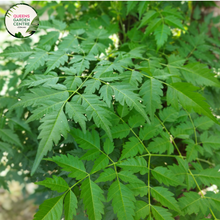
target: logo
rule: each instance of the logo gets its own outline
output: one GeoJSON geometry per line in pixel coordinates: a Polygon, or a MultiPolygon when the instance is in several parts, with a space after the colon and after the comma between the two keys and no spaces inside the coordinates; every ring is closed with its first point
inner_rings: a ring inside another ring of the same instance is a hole
{"type": "Polygon", "coordinates": [[[9,8],[5,15],[5,26],[7,30],[13,37],[20,38],[24,38],[29,37],[34,34],[38,27],[39,23],[39,18],[36,11],[30,5],[23,3],[18,3],[9,8]]]}

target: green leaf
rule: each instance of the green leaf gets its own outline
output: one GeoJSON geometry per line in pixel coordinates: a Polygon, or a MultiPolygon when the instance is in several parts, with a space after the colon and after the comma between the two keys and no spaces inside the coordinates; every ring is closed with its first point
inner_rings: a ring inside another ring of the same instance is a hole
{"type": "Polygon", "coordinates": [[[107,72],[106,71],[102,73],[100,73],[102,74],[97,77],[98,78],[104,81],[109,82],[113,81],[117,81],[121,79],[125,79],[125,76],[122,74],[119,75],[115,72],[111,71],[107,72]]]}
{"type": "Polygon", "coordinates": [[[9,191],[8,183],[7,182],[4,177],[0,177],[0,186],[4,189],[9,191]]]}
{"type": "Polygon", "coordinates": [[[104,146],[103,146],[105,153],[109,155],[110,154],[114,151],[114,143],[112,142],[108,139],[106,139],[105,143],[104,141],[104,146]]]}
{"type": "Polygon", "coordinates": [[[82,188],[81,196],[79,196],[83,199],[83,203],[85,207],[86,210],[87,208],[87,212],[89,219],[94,220],[100,220],[102,219],[102,215],[100,214],[104,214],[104,207],[103,202],[105,202],[105,199],[103,194],[103,190],[95,183],[89,178],[88,178],[82,183],[81,190],[82,188]]]}
{"type": "Polygon", "coordinates": [[[109,108],[112,104],[112,95],[114,94],[112,88],[108,85],[103,85],[99,91],[100,95],[100,96],[106,103],[109,108]]]}
{"type": "Polygon", "coordinates": [[[79,56],[81,57],[80,61],[81,60],[80,62],[76,62],[79,60],[75,61],[77,60],[73,58],[70,62],[69,64],[72,64],[73,62],[72,68],[73,66],[76,70],[78,76],[80,76],[85,69],[89,69],[90,63],[85,57],[79,56]]]}
{"type": "Polygon", "coordinates": [[[32,111],[32,115],[28,118],[26,122],[28,123],[34,120],[42,118],[45,114],[49,114],[51,112],[59,111],[62,107],[65,101],[66,100],[62,100],[58,99],[56,100],[52,100],[46,104],[46,103],[36,109],[32,111]]]}
{"type": "Polygon", "coordinates": [[[148,140],[157,135],[158,127],[152,124],[151,125],[147,124],[145,125],[143,125],[145,126],[141,128],[140,131],[139,135],[141,140],[148,140]]]}
{"type": "Polygon", "coordinates": [[[138,183],[132,183],[127,185],[129,188],[130,189],[132,190],[135,196],[141,195],[140,196],[142,197],[148,194],[148,187],[144,182],[140,182],[138,183]]]}
{"type": "Polygon", "coordinates": [[[199,128],[199,129],[203,130],[207,130],[214,125],[214,122],[207,117],[206,116],[202,116],[200,117],[199,117],[194,120],[194,124],[197,129],[199,128]]]}
{"type": "Polygon", "coordinates": [[[70,31],[70,33],[64,38],[63,38],[61,42],[58,46],[59,50],[63,50],[66,51],[76,48],[74,47],[78,47],[79,41],[78,43],[77,37],[79,36],[74,36],[75,31],[74,33],[74,31],[70,31]]]}
{"type": "Polygon", "coordinates": [[[52,20],[53,24],[54,28],[55,28],[61,31],[65,29],[66,27],[66,23],[65,22],[54,19],[52,20]]]}
{"type": "Polygon", "coordinates": [[[178,11],[179,8],[171,8],[173,7],[169,5],[165,7],[161,12],[162,15],[172,15],[177,17],[181,19],[183,19],[183,16],[181,15],[181,11],[178,11]]]}
{"type": "Polygon", "coordinates": [[[220,185],[220,172],[218,170],[214,169],[206,169],[204,170],[203,170],[199,173],[198,174],[194,174],[195,177],[200,179],[202,183],[208,186],[211,184],[213,184],[220,185]]]}
{"type": "Polygon", "coordinates": [[[146,160],[142,157],[135,157],[137,158],[132,158],[125,160],[124,160],[119,163],[117,163],[117,167],[118,166],[124,169],[125,170],[129,170],[133,172],[133,173],[140,172],[141,175],[143,175],[147,173],[148,171],[147,164],[146,160]]]}
{"type": "Polygon", "coordinates": [[[160,25],[162,20],[160,19],[162,18],[159,18],[155,19],[151,21],[150,22],[147,28],[146,27],[145,36],[147,36],[151,33],[160,25]]]}
{"type": "Polygon", "coordinates": [[[174,169],[170,169],[171,171],[175,173],[176,177],[180,176],[180,172],[183,179],[178,178],[180,179],[178,180],[180,180],[184,181],[184,177],[186,179],[187,189],[188,190],[189,190],[193,187],[195,182],[190,174],[189,176],[188,174],[189,166],[187,160],[185,160],[182,158],[177,157],[176,159],[178,162],[179,166],[174,169]]]}
{"type": "Polygon", "coordinates": [[[208,198],[210,203],[214,208],[218,209],[218,208],[220,204],[220,194],[218,193],[211,192],[207,192],[206,194],[206,198],[208,198]]]}
{"type": "Polygon", "coordinates": [[[131,109],[134,107],[136,111],[140,113],[145,119],[150,125],[149,117],[148,119],[148,117],[144,110],[143,104],[142,106],[140,103],[141,99],[137,94],[133,92],[134,89],[128,84],[110,84],[114,91],[116,101],[119,101],[120,104],[123,105],[126,103],[131,109]]]}
{"type": "Polygon", "coordinates": [[[200,139],[202,143],[203,147],[205,151],[211,153],[209,154],[213,154],[213,149],[216,150],[220,149],[220,140],[219,136],[213,136],[213,135],[209,137],[208,138],[208,133],[207,131],[205,132],[204,133],[200,135],[200,139]]]}
{"type": "Polygon", "coordinates": [[[42,87],[40,88],[31,89],[30,88],[29,93],[25,93],[25,95],[21,97],[21,101],[17,102],[16,104],[11,107],[12,109],[16,108],[20,106],[25,106],[23,107],[30,106],[34,106],[32,107],[38,106],[42,104],[50,102],[51,100],[58,101],[62,100],[65,101],[68,99],[69,95],[67,91],[62,91],[56,90],[49,88],[42,87]]]}
{"type": "Polygon", "coordinates": [[[1,76],[0,79],[0,90],[1,92],[3,88],[5,83],[5,78],[1,76]]]}
{"type": "Polygon", "coordinates": [[[189,141],[191,142],[185,142],[188,143],[187,148],[186,146],[187,155],[186,153],[187,159],[187,161],[190,162],[193,160],[196,160],[194,159],[198,158],[198,153],[204,154],[203,153],[203,148],[199,145],[194,143],[194,141],[189,141]]]}
{"type": "Polygon", "coordinates": [[[114,211],[114,213],[116,213],[119,220],[131,220],[134,218],[135,212],[134,213],[135,207],[135,198],[132,192],[127,186],[123,184],[117,179],[116,181],[112,183],[109,189],[108,194],[108,201],[112,200],[112,204],[114,211]]]}
{"type": "Polygon", "coordinates": [[[88,151],[79,159],[83,160],[87,160],[88,161],[92,160],[93,161],[99,157],[100,155],[100,151],[96,149],[93,149],[88,151]]]}
{"type": "Polygon", "coordinates": [[[174,16],[170,15],[172,16],[166,16],[164,19],[165,23],[169,25],[180,29],[185,30],[181,22],[181,20],[180,20],[174,16]]]}
{"type": "Polygon", "coordinates": [[[38,44],[38,47],[41,47],[47,45],[53,45],[58,39],[60,33],[57,31],[52,31],[50,32],[45,35],[40,36],[40,40],[38,44]]]}
{"type": "Polygon", "coordinates": [[[12,48],[12,46],[8,47],[1,53],[0,54],[1,57],[10,58],[8,59],[14,58],[19,59],[23,59],[29,56],[33,53],[33,51],[27,44],[23,44],[19,46],[18,45],[14,45],[12,48]]]}
{"type": "Polygon", "coordinates": [[[28,62],[25,68],[25,72],[24,73],[23,78],[32,71],[37,69],[39,67],[44,65],[46,60],[47,60],[48,56],[48,52],[46,51],[41,49],[35,48],[36,52],[35,52],[29,57],[28,62]]]}
{"type": "Polygon", "coordinates": [[[203,96],[196,92],[197,89],[198,91],[198,87],[196,87],[188,83],[173,83],[169,85],[172,89],[174,89],[178,97],[181,104],[186,110],[190,112],[191,110],[192,109],[199,114],[202,114],[208,117],[214,121],[215,123],[219,123],[218,122],[211,112],[210,109],[209,105],[204,101],[205,99],[203,96]]]}
{"type": "Polygon", "coordinates": [[[28,77],[28,79],[24,80],[21,84],[21,86],[24,86],[33,87],[41,85],[41,84],[46,85],[47,83],[52,84],[56,84],[58,82],[59,78],[57,75],[58,74],[52,74],[50,75],[33,75],[28,77]]]}
{"type": "Polygon", "coordinates": [[[47,63],[46,62],[47,68],[45,73],[47,73],[55,68],[61,66],[59,65],[64,65],[65,61],[66,63],[68,59],[68,57],[65,52],[61,50],[61,51],[59,50],[55,52],[51,52],[50,54],[52,55],[49,55],[47,63]]]}
{"type": "Polygon", "coordinates": [[[46,178],[45,180],[38,182],[34,183],[38,185],[42,185],[46,187],[51,189],[52,190],[59,192],[63,192],[69,189],[69,187],[65,180],[61,177],[53,175],[52,178],[46,178]]]}
{"type": "Polygon", "coordinates": [[[125,158],[132,157],[136,156],[138,153],[142,154],[144,150],[144,147],[143,146],[136,137],[131,137],[130,139],[129,137],[129,142],[125,142],[127,143],[123,146],[123,149],[120,159],[121,160],[125,158]]]}
{"type": "Polygon", "coordinates": [[[63,168],[64,171],[70,172],[68,176],[71,177],[75,178],[78,180],[82,179],[86,177],[88,173],[86,171],[83,163],[76,155],[75,157],[69,154],[68,153],[66,157],[66,155],[62,155],[54,157],[51,159],[47,159],[47,160],[55,162],[58,165],[63,168]]]}
{"type": "Polygon", "coordinates": [[[94,29],[93,27],[89,27],[89,29],[87,33],[90,39],[106,39],[110,36],[109,35],[108,31],[103,28],[94,29]]]}
{"type": "Polygon", "coordinates": [[[174,220],[174,218],[173,218],[171,213],[170,212],[169,213],[167,209],[157,206],[153,206],[153,205],[151,206],[152,212],[152,213],[155,219],[160,220],[174,220]]]}
{"type": "Polygon", "coordinates": [[[61,110],[57,112],[53,112],[48,115],[47,115],[42,119],[42,123],[39,128],[41,131],[38,137],[41,140],[38,147],[37,153],[32,169],[31,174],[33,175],[37,168],[44,155],[46,155],[48,151],[52,150],[53,143],[57,145],[61,137],[61,133],[66,139],[67,135],[68,130],[69,132],[69,127],[67,119],[62,109],[59,109],[61,110]]]}
{"type": "Polygon", "coordinates": [[[141,86],[140,95],[141,96],[143,97],[143,101],[146,106],[146,110],[150,115],[152,120],[154,118],[154,114],[156,110],[156,109],[160,109],[162,107],[161,102],[161,97],[163,94],[162,89],[163,87],[161,82],[153,78],[149,78],[151,79],[145,81],[145,83],[141,86]]]}
{"type": "Polygon", "coordinates": [[[104,155],[99,156],[95,161],[92,169],[90,173],[92,174],[92,173],[100,170],[103,169],[108,166],[109,160],[107,156],[103,154],[104,155]]]}
{"type": "Polygon", "coordinates": [[[119,116],[123,118],[124,117],[129,114],[129,109],[127,105],[126,104],[123,106],[119,104],[118,109],[117,107],[117,112],[119,115],[119,116]]]}
{"type": "Polygon", "coordinates": [[[128,120],[128,125],[129,123],[130,128],[141,127],[139,126],[143,125],[144,119],[141,115],[137,114],[130,116],[128,120]]]}
{"type": "Polygon", "coordinates": [[[163,108],[159,113],[159,115],[163,122],[175,122],[179,115],[179,111],[178,113],[173,107],[166,107],[168,108],[163,108]]]}
{"type": "Polygon", "coordinates": [[[149,204],[148,204],[145,202],[141,200],[137,200],[136,203],[135,218],[135,220],[145,219],[148,214],[149,216],[150,208],[149,204]]]}
{"type": "Polygon", "coordinates": [[[165,67],[166,72],[167,72],[171,75],[173,75],[173,77],[171,77],[172,82],[179,82],[181,81],[180,76],[181,76],[180,72],[179,67],[182,67],[186,61],[186,60],[179,56],[180,55],[175,55],[173,54],[168,57],[167,56],[168,64],[166,68],[165,67]]]}
{"type": "Polygon", "coordinates": [[[176,138],[189,139],[189,135],[192,135],[194,132],[193,127],[191,122],[187,121],[187,122],[179,124],[174,130],[173,126],[170,130],[173,136],[176,138]]]}
{"type": "Polygon", "coordinates": [[[158,15],[156,11],[152,10],[148,10],[147,13],[146,12],[143,18],[142,17],[141,23],[138,28],[138,29],[148,24],[150,20],[151,20],[158,15]]]}
{"type": "Polygon", "coordinates": [[[138,177],[137,176],[132,173],[134,172],[128,171],[120,171],[122,172],[118,173],[118,176],[122,181],[131,183],[144,184],[144,182],[142,180],[138,179],[138,177]]]}
{"type": "Polygon", "coordinates": [[[76,103],[77,100],[73,97],[70,102],[67,102],[65,107],[65,111],[69,116],[72,119],[74,119],[75,123],[79,123],[84,133],[86,133],[86,124],[87,118],[83,115],[85,114],[85,110],[80,104],[76,103]]]}
{"type": "Polygon", "coordinates": [[[169,138],[164,138],[166,137],[160,138],[162,137],[155,137],[153,141],[149,143],[147,148],[150,152],[154,153],[158,153],[159,152],[161,154],[165,152],[166,150],[167,152],[167,154],[172,154],[174,150],[173,144],[171,142],[169,138]]]}
{"type": "Polygon", "coordinates": [[[170,192],[167,188],[161,187],[153,187],[152,189],[151,187],[151,192],[152,196],[164,206],[169,208],[170,209],[174,210],[178,212],[180,212],[180,210],[178,206],[177,201],[173,198],[174,194],[170,192]]]}
{"type": "Polygon", "coordinates": [[[53,198],[45,200],[45,201],[40,205],[39,210],[34,216],[34,220],[40,220],[45,219],[43,220],[60,219],[61,217],[63,208],[63,204],[64,194],[63,195],[53,198]]]}
{"type": "Polygon", "coordinates": [[[199,20],[201,17],[201,11],[199,5],[197,5],[194,10],[193,17],[194,19],[199,20]]]}
{"type": "Polygon", "coordinates": [[[88,120],[91,120],[92,117],[94,121],[97,126],[102,128],[106,133],[110,139],[111,141],[112,139],[112,137],[110,129],[111,123],[109,119],[110,117],[109,113],[107,113],[104,107],[105,107],[105,103],[99,100],[99,97],[95,95],[88,95],[84,94],[76,97],[80,98],[82,101],[82,106],[86,109],[86,113],[88,120]]]}
{"type": "Polygon", "coordinates": [[[128,3],[127,1],[127,16],[131,10],[135,8],[138,3],[138,2],[133,1],[129,1],[128,3]]]}
{"type": "MultiPolygon", "coordinates": [[[[60,67],[60,71],[61,69],[66,75],[70,75],[71,77],[66,76],[66,79],[64,82],[64,85],[66,80],[68,80],[66,81],[70,81],[70,79],[74,80],[75,78],[71,76],[76,75],[76,73],[77,73],[75,68],[72,66],[68,68],[69,67],[63,66],[65,67],[60,67]]],[[[77,77],[77,78],[81,79],[78,77],[77,77]]]]}
{"type": "MultiPolygon", "coordinates": [[[[142,82],[142,78],[143,76],[140,72],[136,71],[132,70],[134,71],[127,71],[121,74],[122,78],[123,76],[123,81],[130,84],[132,86],[137,87],[140,85],[138,84],[142,82]]],[[[138,55],[136,51],[134,51],[137,57],[138,59],[138,55]]]]}
{"type": "Polygon", "coordinates": [[[213,71],[206,66],[208,65],[197,63],[191,63],[179,68],[181,70],[184,77],[189,83],[191,83],[196,86],[200,86],[202,85],[209,86],[213,86],[220,87],[220,83],[219,82],[214,76],[216,76],[211,72],[213,71]]]}
{"type": "Polygon", "coordinates": [[[170,105],[170,103],[172,107],[177,111],[178,111],[180,110],[178,98],[178,91],[177,91],[171,87],[168,87],[167,94],[167,98],[166,96],[167,100],[167,104],[170,105]]]}
{"type": "Polygon", "coordinates": [[[14,153],[11,147],[11,145],[0,141],[0,150],[3,152],[8,152],[10,155],[14,156],[14,153]]]}
{"type": "Polygon", "coordinates": [[[155,179],[161,183],[162,183],[168,186],[170,185],[172,186],[183,185],[177,178],[172,171],[167,169],[167,168],[159,166],[155,168],[151,171],[155,179]]]}
{"type": "Polygon", "coordinates": [[[15,134],[12,130],[8,129],[0,129],[0,137],[4,142],[18,146],[22,148],[23,148],[23,146],[20,141],[17,135],[18,134],[15,134]]]}
{"type": "Polygon", "coordinates": [[[190,215],[194,213],[197,214],[200,212],[205,213],[208,207],[207,206],[207,202],[205,198],[201,197],[198,193],[194,192],[188,192],[183,194],[185,195],[179,199],[179,205],[183,214],[187,214],[190,215]]]}
{"type": "Polygon", "coordinates": [[[163,46],[166,41],[167,41],[168,37],[169,34],[170,36],[171,32],[168,26],[163,23],[162,25],[157,26],[155,30],[154,29],[154,33],[158,49],[162,46],[163,46]]]}
{"type": "Polygon", "coordinates": [[[82,82],[81,78],[77,77],[69,76],[65,79],[64,83],[67,88],[67,89],[72,90],[76,90],[82,83],[82,82]]]}
{"type": "Polygon", "coordinates": [[[105,168],[104,173],[103,171],[95,182],[102,182],[111,181],[116,178],[116,174],[114,170],[110,168],[106,169],[105,168]]]}
{"type": "Polygon", "coordinates": [[[108,48],[103,44],[102,43],[95,41],[95,43],[93,39],[88,39],[81,44],[81,45],[84,51],[90,55],[94,55],[103,53],[107,53],[104,51],[108,48]]]}
{"type": "Polygon", "coordinates": [[[71,220],[73,219],[73,215],[76,215],[77,203],[78,202],[76,197],[74,193],[73,193],[71,189],[66,195],[64,199],[64,212],[65,220],[71,220]]]}
{"type": "Polygon", "coordinates": [[[90,94],[95,93],[96,90],[99,90],[99,88],[101,84],[102,83],[98,80],[92,79],[88,80],[82,85],[86,87],[84,91],[86,94],[90,94]]]}
{"type": "Polygon", "coordinates": [[[147,1],[145,2],[146,1],[140,2],[139,1],[138,9],[139,17],[139,21],[140,19],[145,11],[146,11],[149,4],[149,2],[147,1]]]}
{"type": "Polygon", "coordinates": [[[157,70],[162,68],[162,67],[160,63],[161,63],[161,59],[156,57],[150,57],[147,61],[143,61],[141,64],[141,66],[137,66],[137,68],[141,70],[143,75],[147,75],[146,74],[151,76],[152,74],[152,72],[159,71],[157,70]]]}
{"type": "Polygon", "coordinates": [[[40,31],[42,29],[48,29],[53,27],[53,26],[50,20],[40,20],[39,23],[39,27],[40,31]]]}
{"type": "Polygon", "coordinates": [[[121,138],[121,139],[126,137],[128,136],[130,132],[130,128],[127,124],[123,123],[124,124],[119,124],[115,126],[112,126],[111,129],[112,137],[115,138],[121,138]]]}
{"type": "Polygon", "coordinates": [[[85,132],[87,133],[83,133],[80,129],[76,129],[75,128],[71,129],[70,133],[74,138],[81,148],[86,149],[97,149],[95,150],[100,151],[100,140],[98,132],[97,132],[94,130],[93,129],[91,133],[88,131],[85,132]]]}
{"type": "Polygon", "coordinates": [[[96,78],[98,78],[103,75],[101,74],[112,72],[115,70],[119,71],[120,73],[123,72],[123,67],[122,69],[121,65],[119,61],[118,62],[116,61],[112,62],[108,61],[100,61],[97,65],[95,69],[94,69],[96,72],[96,78]]]}

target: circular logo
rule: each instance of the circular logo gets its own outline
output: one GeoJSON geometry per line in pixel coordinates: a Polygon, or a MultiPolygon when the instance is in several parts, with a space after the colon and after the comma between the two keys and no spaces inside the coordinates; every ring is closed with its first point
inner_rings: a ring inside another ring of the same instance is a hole
{"type": "Polygon", "coordinates": [[[38,27],[39,23],[39,18],[36,12],[30,5],[23,3],[18,3],[9,8],[5,15],[5,25],[7,30],[13,37],[20,38],[30,37],[33,33],[34,34],[38,27]]]}

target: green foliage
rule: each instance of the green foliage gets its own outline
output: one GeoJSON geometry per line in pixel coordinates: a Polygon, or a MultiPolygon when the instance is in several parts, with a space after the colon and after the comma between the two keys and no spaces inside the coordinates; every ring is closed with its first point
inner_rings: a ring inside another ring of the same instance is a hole
{"type": "MultiPolygon", "coordinates": [[[[208,192],[204,193],[203,189],[213,184],[220,186],[220,178],[219,165],[220,161],[219,114],[220,91],[219,72],[219,31],[217,26],[218,20],[210,15],[205,16],[201,12],[199,4],[194,5],[189,2],[125,2],[121,1],[105,2],[36,2],[39,16],[46,12],[49,17],[49,21],[41,21],[38,28],[40,36],[39,41],[33,44],[30,38],[20,38],[19,46],[5,43],[0,54],[4,61],[0,69],[10,71],[10,76],[0,75],[0,89],[5,89],[1,92],[0,103],[0,153],[8,152],[7,159],[0,166],[1,171],[13,164],[13,169],[9,170],[5,178],[0,178],[0,185],[7,189],[7,181],[13,178],[35,183],[39,186],[38,192],[41,196],[41,204],[33,220],[87,219],[96,220],[135,220],[212,219],[220,219],[219,207],[220,201],[219,193],[208,192]],[[27,170],[20,176],[14,173],[21,170],[27,170]]],[[[37,26],[37,20],[32,23],[34,32],[37,26]]]]}

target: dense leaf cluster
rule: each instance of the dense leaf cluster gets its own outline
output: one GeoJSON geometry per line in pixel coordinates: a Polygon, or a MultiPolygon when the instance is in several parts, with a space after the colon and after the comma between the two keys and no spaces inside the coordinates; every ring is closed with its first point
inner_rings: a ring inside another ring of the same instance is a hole
{"type": "Polygon", "coordinates": [[[48,197],[40,206],[33,220],[57,220],[64,216],[66,220],[76,219],[105,220],[123,220],[144,219],[171,220],[179,216],[179,219],[203,219],[209,215],[213,219],[219,219],[220,193],[210,192],[204,193],[203,189],[212,184],[220,185],[220,146],[218,114],[219,110],[220,84],[218,75],[220,47],[219,40],[219,31],[215,24],[219,21],[211,15],[203,16],[198,5],[178,2],[75,2],[46,3],[42,2],[42,8],[38,10],[39,16],[47,10],[50,20],[40,22],[39,31],[43,31],[37,43],[33,44],[30,39],[18,39],[22,44],[5,46],[0,56],[5,58],[5,64],[1,69],[10,71],[10,76],[0,76],[0,89],[7,87],[4,94],[0,98],[0,150],[8,152],[7,159],[1,166],[1,171],[9,164],[11,167],[5,179],[0,179],[0,184],[6,187],[5,180],[25,178],[45,187],[39,187],[38,192],[48,197]],[[19,169],[22,175],[16,174],[19,169]]]}

